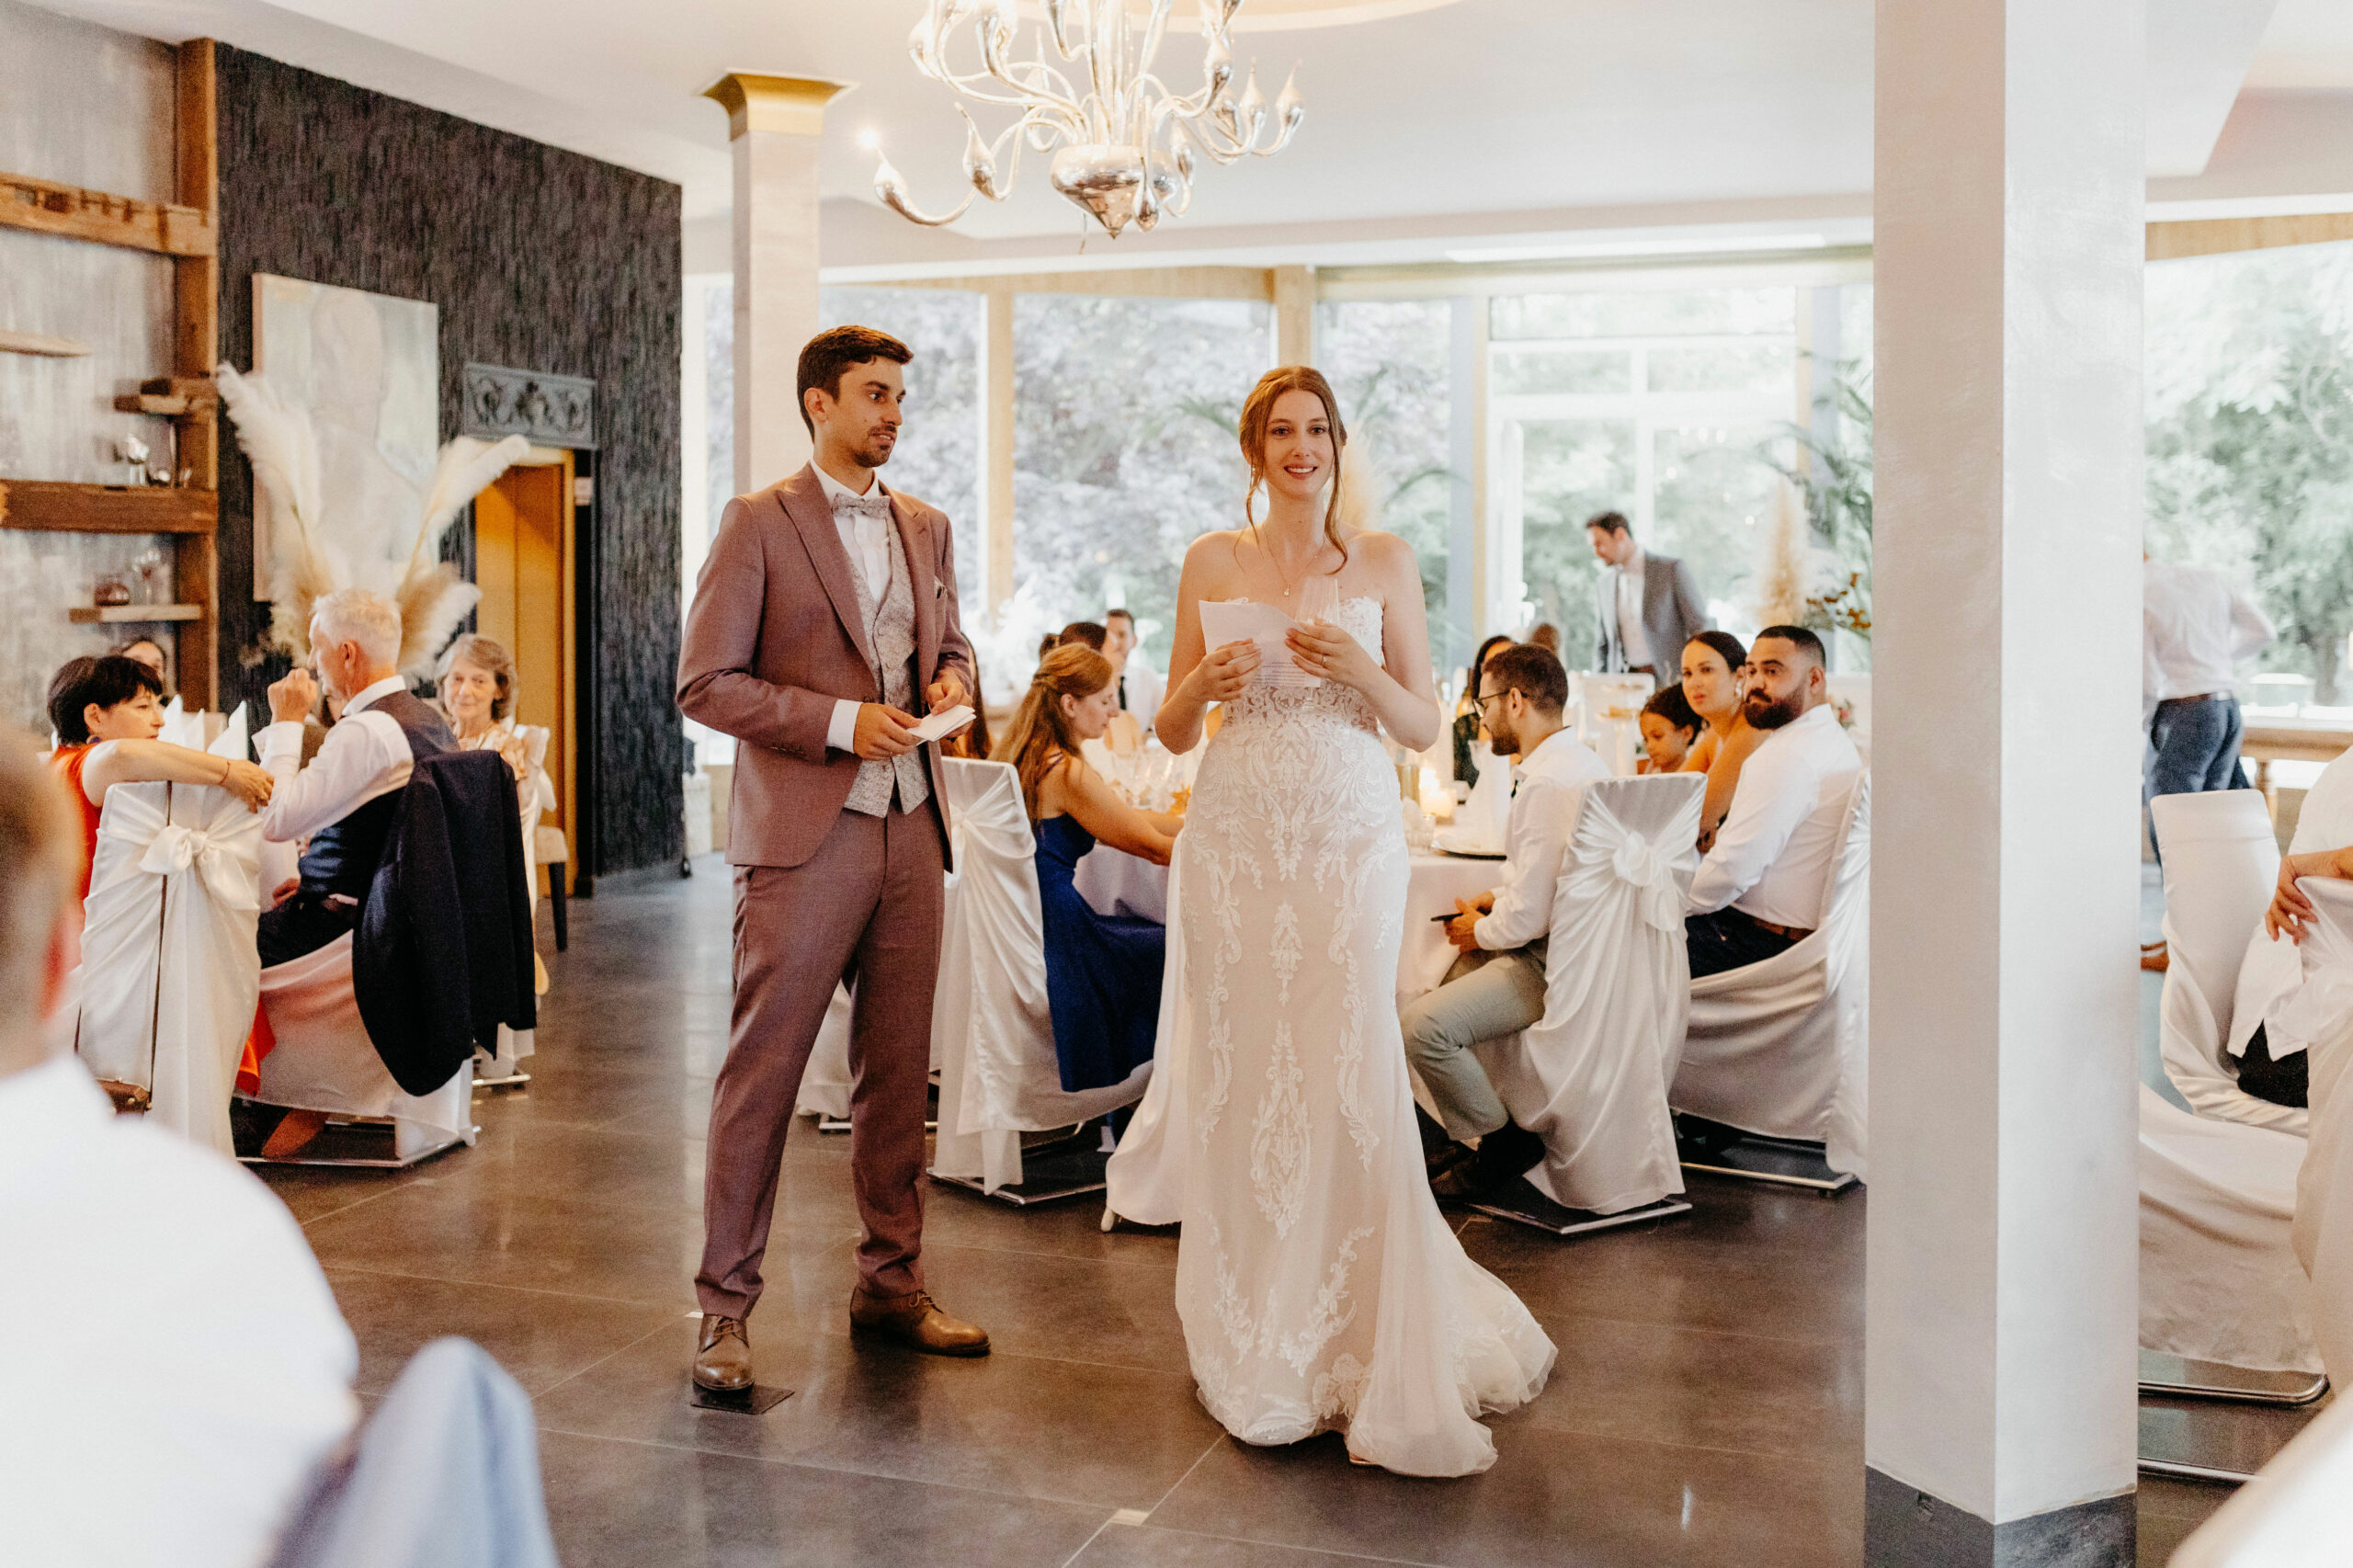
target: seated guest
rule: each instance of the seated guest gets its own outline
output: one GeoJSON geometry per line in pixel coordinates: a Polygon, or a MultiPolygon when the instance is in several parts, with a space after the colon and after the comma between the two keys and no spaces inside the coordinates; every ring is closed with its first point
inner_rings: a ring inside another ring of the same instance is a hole
{"type": "Polygon", "coordinates": [[[1483,758],[1492,758],[1493,753],[1484,748],[1484,733],[1477,707],[1481,674],[1493,653],[1512,645],[1513,640],[1506,635],[1491,635],[1480,644],[1472,662],[1464,671],[1463,685],[1452,727],[1454,778],[1466,785],[1476,786],[1483,758]]]}
{"type": "Polygon", "coordinates": [[[273,780],[256,765],[155,740],[164,725],[161,680],[145,664],[119,655],[74,658],[59,669],[49,688],[47,707],[59,744],[50,759],[79,808],[81,824],[78,896],[85,899],[106,790],[116,784],[163,781],[222,787],[256,811],[270,800],[273,780]]]}
{"type": "Polygon", "coordinates": [[[155,676],[159,683],[168,683],[166,656],[161,645],[153,639],[142,637],[132,639],[115,647],[111,652],[112,655],[129,658],[148,667],[155,676]]]}
{"type": "Polygon", "coordinates": [[[1182,819],[1140,811],[1122,801],[1081,756],[1081,742],[1100,736],[1117,710],[1109,662],[1084,645],[1063,645],[1047,656],[996,748],[995,759],[1015,765],[1036,835],[1035,857],[1041,904],[1048,991],[1063,1088],[1072,1091],[1119,1085],[1153,1055],[1165,948],[1165,928],[1146,919],[1097,915],[1074,887],[1076,865],[1098,842],[1161,865],[1167,865],[1182,819]]]}
{"type": "MultiPolygon", "coordinates": [[[[2290,1242],[2313,1286],[2314,1335],[2325,1369],[2333,1382],[2353,1379],[2353,1081],[2347,1073],[2353,1057],[2353,1017],[2348,1018],[2344,999],[2353,982],[2338,966],[2343,960],[2306,948],[2300,985],[2268,1012],[2265,1028],[2276,1028],[2296,1050],[2286,1060],[2307,1063],[2311,1116],[2308,1145],[2300,1170],[2290,1242]]],[[[2293,853],[2284,858],[2275,896],[2264,920],[2267,933],[2303,945],[2321,917],[2311,898],[2295,884],[2302,879],[2353,880],[2353,846],[2293,853]]]]}
{"type": "Polygon", "coordinates": [[[1163,677],[1145,662],[1140,651],[1134,619],[1129,609],[1118,608],[1107,611],[1104,622],[1108,637],[1101,651],[1113,665],[1119,710],[1132,716],[1142,734],[1151,734],[1164,689],[1163,677]]]}
{"type": "Polygon", "coordinates": [[[1652,695],[1644,706],[1638,722],[1645,753],[1637,770],[1649,775],[1680,772],[1704,724],[1684,697],[1680,684],[1667,686],[1652,695]]]}
{"type": "Polygon", "coordinates": [[[1684,699],[1707,726],[1687,755],[1683,770],[1707,773],[1709,780],[1703,803],[1699,845],[1703,852],[1709,848],[1732,803],[1742,766],[1765,737],[1745,717],[1743,683],[1748,654],[1736,637],[1719,630],[1698,632],[1686,645],[1680,658],[1684,699]]]}
{"type": "Polygon", "coordinates": [[[1863,764],[1827,699],[1824,649],[1813,631],[1786,624],[1761,631],[1748,653],[1750,676],[1743,716],[1761,738],[1746,760],[1728,814],[1695,874],[1687,907],[1689,966],[1694,978],[1761,962],[1809,936],[1822,908],[1830,865],[1838,846],[1848,793],[1863,764]]]}
{"type": "Polygon", "coordinates": [[[1104,652],[1108,636],[1108,628],[1100,623],[1090,621],[1075,621],[1065,626],[1057,636],[1057,646],[1081,645],[1099,653],[1104,652]]]}
{"type": "Polygon", "coordinates": [[[303,726],[318,698],[311,674],[297,668],[267,688],[274,721],[259,736],[263,765],[276,781],[263,824],[264,837],[282,843],[308,837],[292,894],[261,915],[257,940],[265,968],[318,950],[355,927],[415,758],[458,749],[454,735],[430,706],[409,692],[395,668],[403,635],[399,610],[390,600],[364,590],[342,589],[319,600],[309,629],[312,659],[329,695],[341,700],[341,711],[308,767],[299,767],[303,726]]]}
{"type": "Polygon", "coordinates": [[[1425,1128],[1425,1149],[1434,1179],[1449,1196],[1473,1196],[1510,1182],[1544,1156],[1541,1139],[1512,1121],[1471,1046],[1531,1028],[1543,1017],[1549,924],[1554,894],[1586,785],[1610,777],[1608,767],[1562,723],[1569,686],[1561,663],[1549,650],[1527,643],[1496,652],[1483,669],[1479,706],[1497,750],[1521,756],[1518,789],[1510,800],[1502,882],[1475,900],[1459,900],[1448,939],[1462,952],[1439,987],[1406,1005],[1401,1017],[1406,1052],[1438,1106],[1444,1138],[1425,1128]],[[1478,1140],[1475,1156],[1463,1144],[1478,1140]]]}
{"type": "Polygon", "coordinates": [[[544,767],[534,768],[529,760],[529,742],[512,719],[516,697],[514,663],[502,643],[484,636],[469,632],[454,639],[438,665],[438,696],[460,750],[496,750],[509,765],[527,801],[535,795],[541,811],[553,810],[556,802],[552,783],[544,767]]]}
{"type": "Polygon", "coordinates": [[[78,868],[69,802],[33,758],[28,737],[0,732],[0,1558],[13,1564],[108,1564],[117,1568],[247,1568],[267,1562],[309,1483],[355,1423],[356,1347],[298,1225],[270,1191],[225,1158],[136,1119],[117,1119],[72,1052],[55,1049],[75,943],[70,917],[78,868]],[[107,1290],[131,1261],[136,1287],[107,1290]]]}

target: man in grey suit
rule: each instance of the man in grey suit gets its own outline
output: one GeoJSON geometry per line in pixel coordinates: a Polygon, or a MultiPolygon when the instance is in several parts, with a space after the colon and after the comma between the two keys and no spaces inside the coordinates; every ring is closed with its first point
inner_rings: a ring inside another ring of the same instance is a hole
{"type": "Polygon", "coordinates": [[[1609,510],[1593,517],[1586,525],[1594,551],[1605,567],[1597,583],[1596,669],[1604,673],[1652,673],[1660,687],[1678,681],[1680,652],[1691,636],[1711,626],[1689,566],[1677,558],[1647,554],[1639,546],[1623,514],[1609,510]]]}

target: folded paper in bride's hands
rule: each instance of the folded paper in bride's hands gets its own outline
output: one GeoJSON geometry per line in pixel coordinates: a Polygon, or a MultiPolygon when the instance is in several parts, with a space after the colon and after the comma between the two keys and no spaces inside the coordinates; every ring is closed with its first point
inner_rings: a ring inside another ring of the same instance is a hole
{"type": "Polygon", "coordinates": [[[1283,688],[1313,688],[1324,684],[1323,678],[1311,674],[1298,665],[1286,644],[1287,636],[1299,623],[1277,606],[1243,600],[1232,601],[1204,601],[1199,606],[1205,648],[1211,651],[1234,642],[1250,641],[1258,648],[1262,662],[1251,684],[1283,688]]]}

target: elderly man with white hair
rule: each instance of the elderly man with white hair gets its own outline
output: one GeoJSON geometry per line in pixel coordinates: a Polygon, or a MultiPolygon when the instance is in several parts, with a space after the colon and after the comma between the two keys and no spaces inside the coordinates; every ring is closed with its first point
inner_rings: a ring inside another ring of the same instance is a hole
{"type": "Polygon", "coordinates": [[[458,750],[456,740],[437,710],[410,693],[395,668],[404,632],[398,608],[380,594],[344,588],[318,601],[310,628],[313,664],[329,693],[342,700],[342,713],[307,769],[300,766],[303,722],[317,702],[318,688],[308,671],[296,669],[267,688],[273,721],[259,738],[261,763],[275,781],[270,807],[262,813],[264,837],[280,843],[308,838],[295,890],[260,917],[257,943],[265,968],[318,950],[355,926],[415,759],[458,750]]]}

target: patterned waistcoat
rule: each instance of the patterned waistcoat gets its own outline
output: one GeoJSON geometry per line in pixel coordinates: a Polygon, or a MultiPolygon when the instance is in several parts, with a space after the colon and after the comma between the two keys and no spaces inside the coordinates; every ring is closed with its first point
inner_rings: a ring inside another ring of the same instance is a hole
{"type": "MultiPolygon", "coordinates": [[[[918,712],[913,664],[915,651],[914,597],[900,532],[894,521],[886,525],[890,569],[888,587],[879,606],[863,572],[853,567],[851,574],[870,644],[876,654],[882,701],[910,714],[918,712]]],[[[921,746],[893,759],[863,761],[846,802],[847,809],[881,817],[892,807],[894,782],[900,809],[913,812],[929,798],[929,779],[921,746]]]]}

